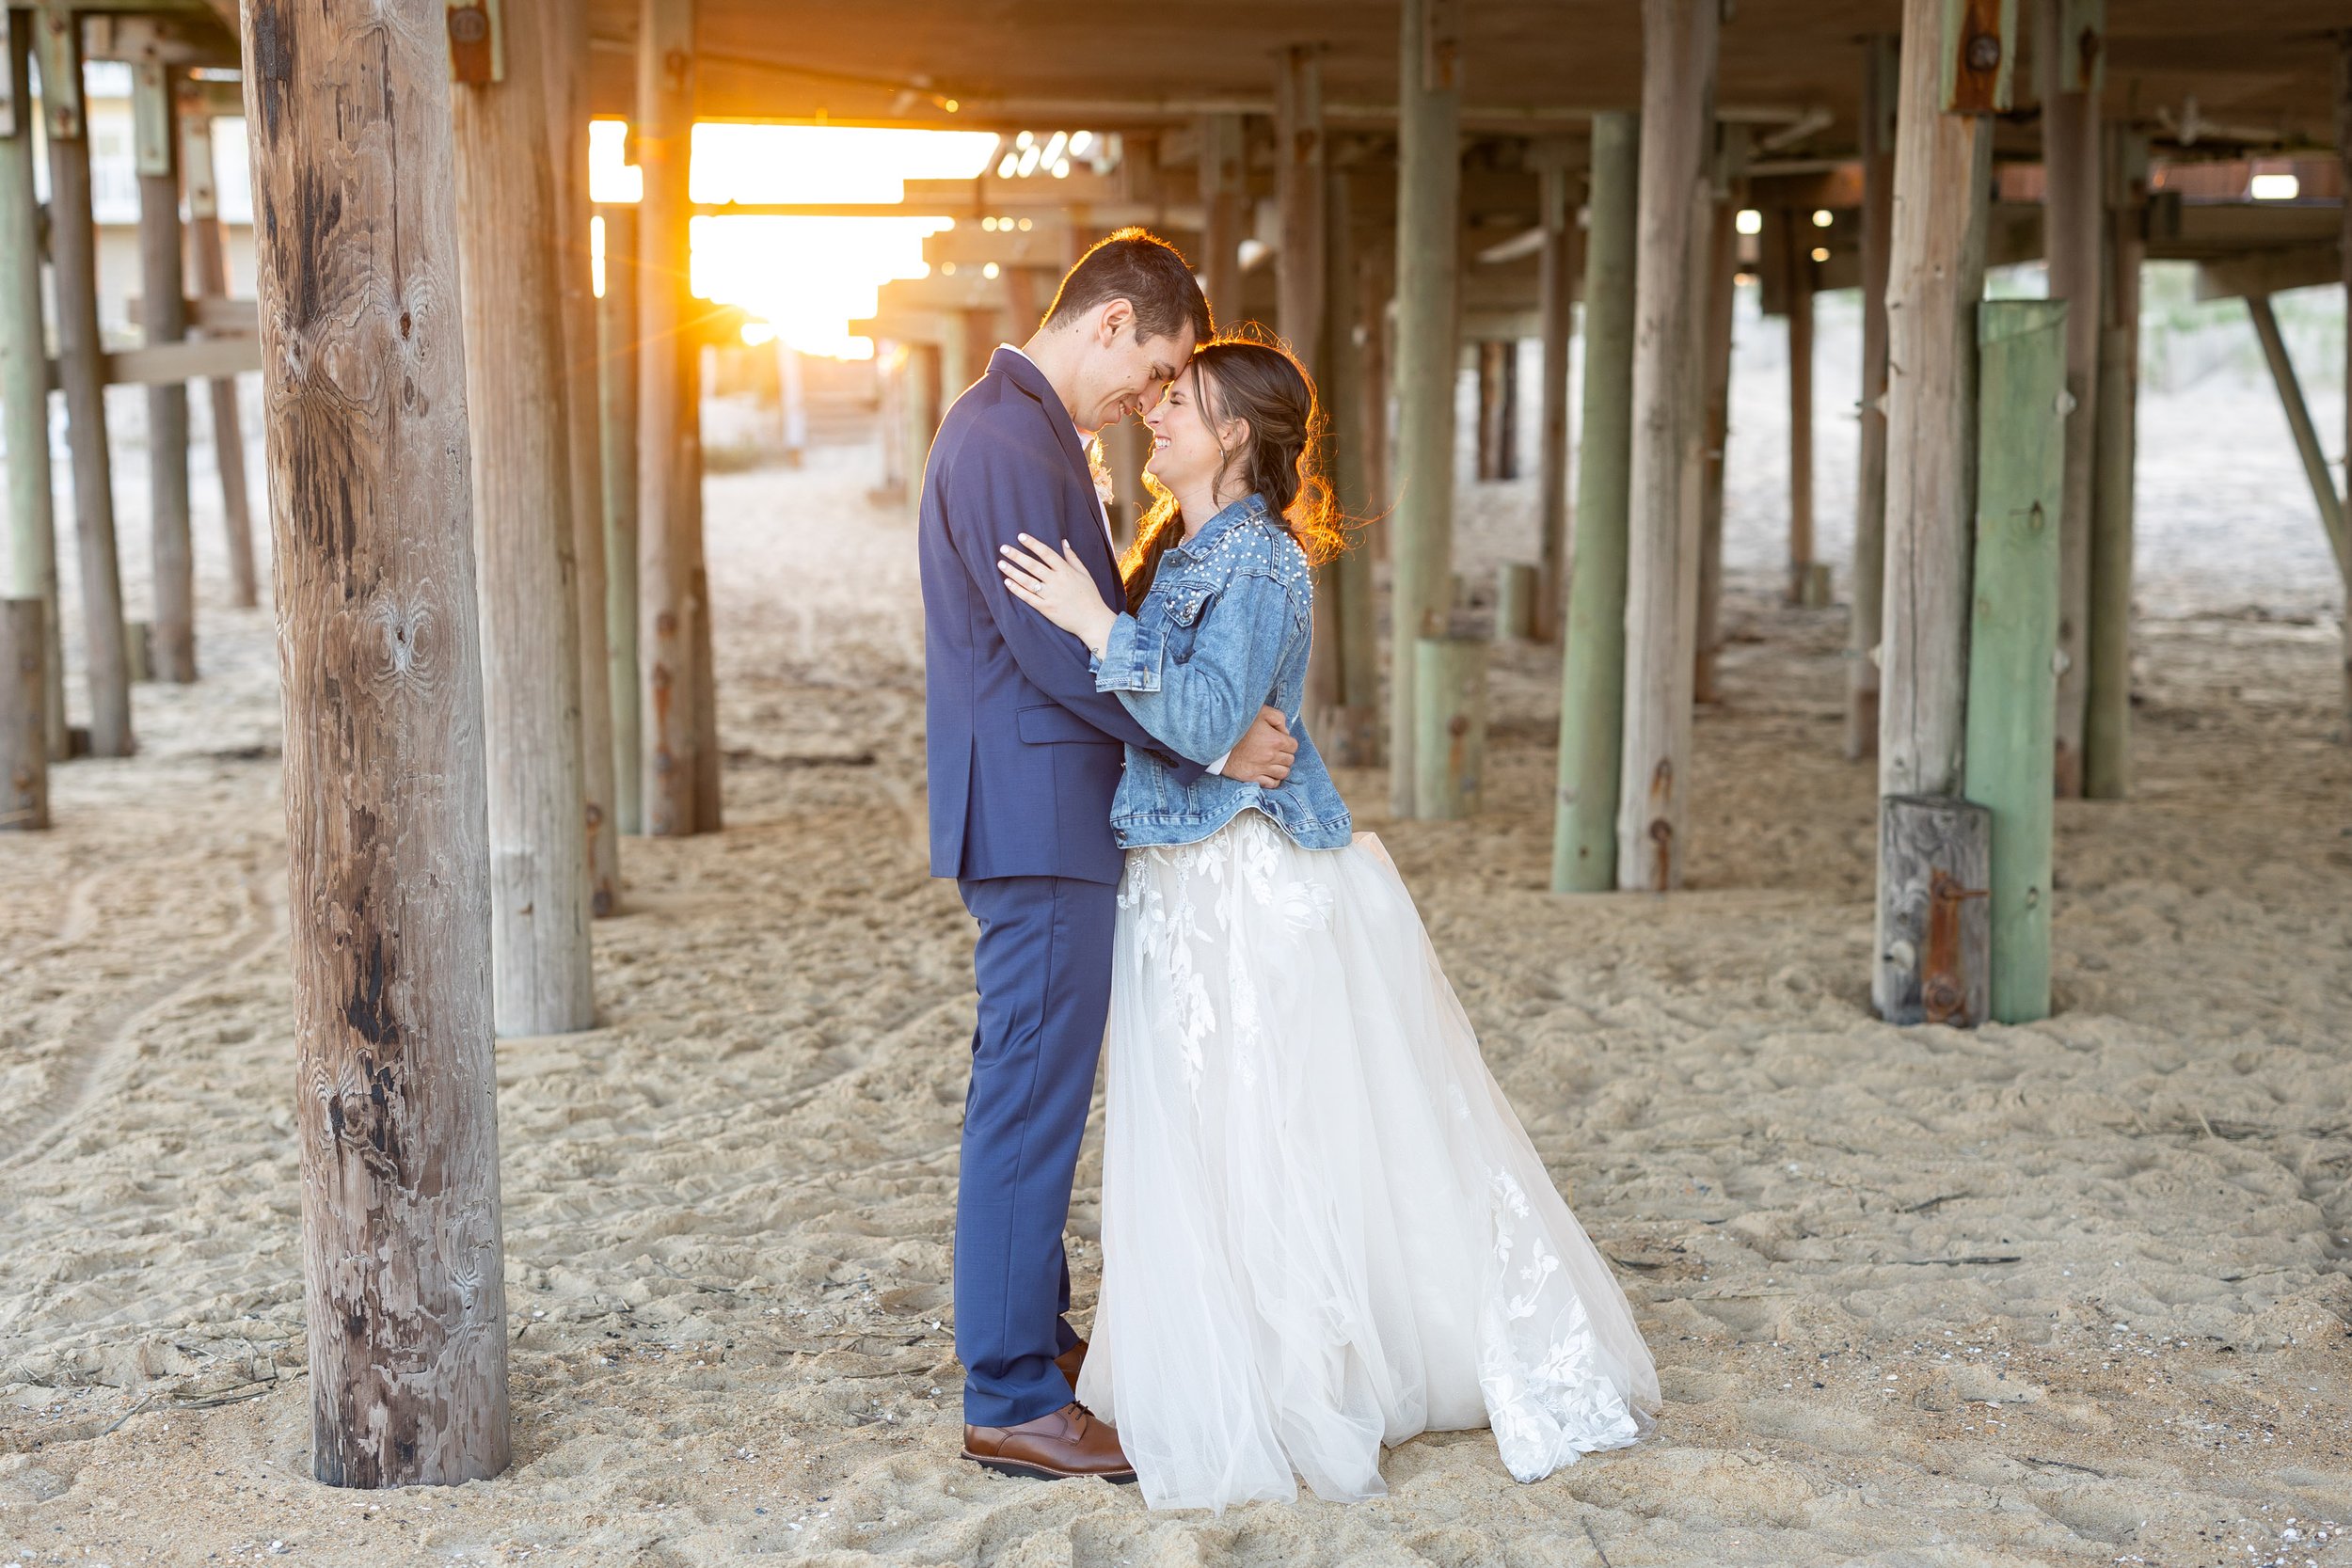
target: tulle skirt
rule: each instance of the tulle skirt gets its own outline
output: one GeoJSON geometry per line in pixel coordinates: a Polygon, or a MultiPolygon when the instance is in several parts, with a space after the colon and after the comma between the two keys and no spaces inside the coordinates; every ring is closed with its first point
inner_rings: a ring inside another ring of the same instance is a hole
{"type": "Polygon", "coordinates": [[[1521,1481],[1538,1479],[1581,1453],[1633,1443],[1659,1404],[1657,1375],[1620,1287],[1558,1193],[1493,1078],[1393,864],[1369,833],[1343,850],[1302,850],[1257,812],[1246,812],[1204,843],[1130,851],[1118,898],[1103,1206],[1104,1284],[1077,1397],[1116,1427],[1151,1507],[1208,1507],[1296,1497],[1295,1475],[1322,1497],[1350,1501],[1383,1494],[1380,1449],[1424,1431],[1491,1427],[1505,1466],[1521,1481]]]}

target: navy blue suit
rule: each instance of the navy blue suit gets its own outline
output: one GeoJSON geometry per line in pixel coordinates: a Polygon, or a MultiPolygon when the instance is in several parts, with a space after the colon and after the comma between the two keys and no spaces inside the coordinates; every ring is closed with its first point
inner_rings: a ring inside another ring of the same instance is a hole
{"type": "MultiPolygon", "coordinates": [[[[1067,539],[1113,604],[1122,597],[1081,441],[1057,394],[1025,356],[999,348],[982,377],[946,411],[926,463],[918,535],[926,625],[927,757],[932,875],[957,878],[967,908],[980,924],[974,961],[979,999],[962,1142],[954,1265],[957,1351],[966,1369],[966,1421],[1006,1427],[1053,1412],[1072,1397],[1053,1359],[1073,1343],[1063,1232],[1107,1013],[1116,887],[1122,862],[1109,821],[1126,743],[1165,752],[1111,695],[1098,692],[1083,645],[1006,592],[997,563],[1000,547],[1025,531],[1054,548],[1067,539]]],[[[1175,758],[1182,776],[1198,778],[1200,767],[1175,758]]]]}

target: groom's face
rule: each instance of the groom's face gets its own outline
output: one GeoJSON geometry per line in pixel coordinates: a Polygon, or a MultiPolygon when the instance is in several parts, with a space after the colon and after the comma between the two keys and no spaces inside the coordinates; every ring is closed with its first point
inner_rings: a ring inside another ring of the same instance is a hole
{"type": "Polygon", "coordinates": [[[1123,299],[1113,299],[1099,309],[1089,329],[1089,352],[1084,359],[1075,421],[1089,434],[1128,416],[1157,404],[1165,390],[1189,360],[1195,345],[1189,325],[1165,336],[1138,339],[1133,307],[1123,299]]]}

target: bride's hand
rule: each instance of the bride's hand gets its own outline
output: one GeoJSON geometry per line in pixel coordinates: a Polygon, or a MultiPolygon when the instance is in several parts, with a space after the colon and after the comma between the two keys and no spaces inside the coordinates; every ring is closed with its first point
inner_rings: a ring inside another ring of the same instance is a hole
{"type": "Polygon", "coordinates": [[[1104,653],[1117,613],[1104,603],[1094,581],[1066,540],[1058,556],[1030,535],[1019,534],[1020,546],[1002,546],[999,564],[1009,591],[1044,615],[1054,625],[1079,637],[1098,657],[1104,653]]]}

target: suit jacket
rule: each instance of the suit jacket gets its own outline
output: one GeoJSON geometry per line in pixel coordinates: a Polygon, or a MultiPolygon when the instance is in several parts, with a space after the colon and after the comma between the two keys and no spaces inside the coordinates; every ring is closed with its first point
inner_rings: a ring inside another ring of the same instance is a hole
{"type": "Polygon", "coordinates": [[[1148,735],[1113,695],[1098,691],[1085,646],[1007,592],[997,562],[1000,549],[1025,531],[1052,547],[1072,544],[1111,605],[1123,597],[1082,445],[1068,414],[1044,375],[1025,356],[1000,347],[982,376],[949,407],[929,451],[920,507],[919,552],[926,630],[926,728],[931,875],[970,879],[1036,875],[1116,883],[1123,863],[1109,821],[1126,743],[1160,753],[1188,781],[1203,772],[1148,735]]]}

